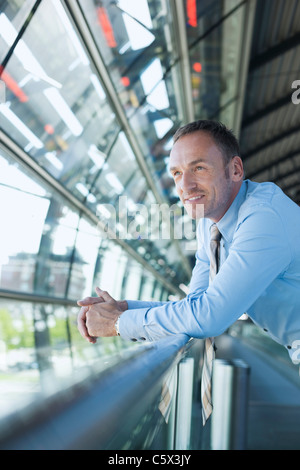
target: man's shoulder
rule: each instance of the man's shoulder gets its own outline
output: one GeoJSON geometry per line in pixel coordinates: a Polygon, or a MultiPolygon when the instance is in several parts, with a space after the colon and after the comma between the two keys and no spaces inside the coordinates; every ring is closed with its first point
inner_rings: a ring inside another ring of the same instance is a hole
{"type": "Polygon", "coordinates": [[[238,221],[240,222],[251,214],[256,214],[258,218],[260,214],[267,217],[271,216],[272,218],[276,217],[285,223],[289,223],[289,221],[299,218],[300,214],[300,209],[298,205],[283,192],[281,188],[274,183],[270,182],[257,183],[247,180],[246,182],[247,186],[244,200],[240,207],[238,215],[238,221]]]}
{"type": "Polygon", "coordinates": [[[263,183],[254,182],[250,180],[246,180],[246,184],[247,186],[246,191],[246,195],[244,203],[249,204],[272,204],[272,201],[275,195],[284,196],[284,194],[280,188],[274,183],[270,182],[261,182],[263,183]]]}
{"type": "Polygon", "coordinates": [[[279,199],[283,203],[285,199],[289,199],[283,192],[275,183],[269,182],[265,182],[259,183],[248,180],[245,181],[246,187],[245,196],[243,201],[240,206],[239,215],[243,215],[247,211],[257,210],[265,208],[274,208],[274,201],[278,202],[279,199]]]}

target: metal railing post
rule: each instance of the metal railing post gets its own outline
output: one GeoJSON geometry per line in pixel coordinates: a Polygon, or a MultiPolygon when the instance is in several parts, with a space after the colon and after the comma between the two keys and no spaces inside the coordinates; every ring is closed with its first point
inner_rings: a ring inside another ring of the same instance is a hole
{"type": "Polygon", "coordinates": [[[179,363],[178,378],[177,401],[176,412],[175,441],[175,450],[188,450],[190,446],[191,427],[192,411],[193,384],[194,374],[194,359],[190,357],[184,359],[179,363]]]}
{"type": "Polygon", "coordinates": [[[227,361],[218,358],[214,362],[212,386],[212,390],[213,408],[211,426],[211,450],[242,450],[246,448],[247,434],[248,389],[249,385],[250,368],[246,363],[241,360],[235,360],[227,361]]]}

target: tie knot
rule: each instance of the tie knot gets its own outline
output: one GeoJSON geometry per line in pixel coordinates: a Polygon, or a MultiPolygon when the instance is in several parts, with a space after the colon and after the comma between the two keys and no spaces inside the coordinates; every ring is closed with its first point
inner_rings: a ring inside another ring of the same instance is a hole
{"type": "Polygon", "coordinates": [[[216,224],[213,224],[211,227],[210,231],[211,235],[211,241],[220,241],[221,237],[221,234],[216,224]]]}

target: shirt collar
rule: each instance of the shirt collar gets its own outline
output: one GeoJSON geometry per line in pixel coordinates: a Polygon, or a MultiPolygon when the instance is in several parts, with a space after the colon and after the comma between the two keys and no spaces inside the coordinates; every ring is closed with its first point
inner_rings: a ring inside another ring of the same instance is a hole
{"type": "Polygon", "coordinates": [[[236,223],[238,215],[239,210],[241,205],[244,201],[246,196],[247,188],[247,180],[243,181],[243,182],[239,191],[231,205],[222,218],[216,224],[223,238],[228,242],[232,242],[234,232],[236,227],[236,223]]]}

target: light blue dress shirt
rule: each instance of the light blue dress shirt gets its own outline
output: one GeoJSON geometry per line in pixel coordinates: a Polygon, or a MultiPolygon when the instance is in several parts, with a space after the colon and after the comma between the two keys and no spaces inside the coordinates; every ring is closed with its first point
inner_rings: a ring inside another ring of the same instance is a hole
{"type": "Polygon", "coordinates": [[[184,300],[165,302],[128,301],[128,309],[120,317],[119,330],[122,337],[128,340],[157,340],[164,336],[184,333],[191,337],[202,338],[220,335],[244,313],[269,334],[274,340],[287,347],[292,359],[300,359],[300,208],[273,183],[255,183],[245,179],[231,206],[217,225],[222,235],[221,244],[221,266],[212,284],[209,286],[209,229],[213,222],[209,219],[200,219],[197,229],[198,248],[196,255],[196,261],[191,280],[189,293],[184,300]]]}

